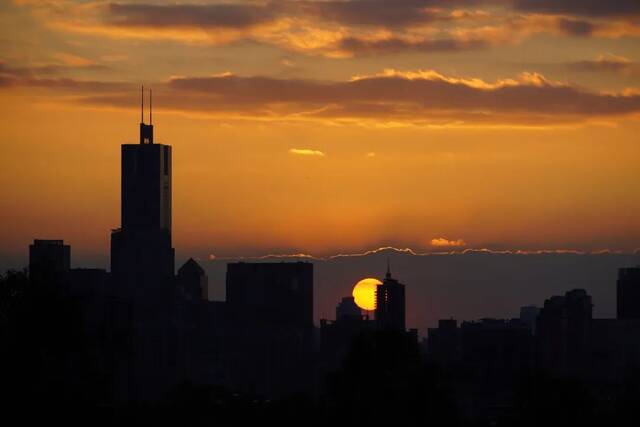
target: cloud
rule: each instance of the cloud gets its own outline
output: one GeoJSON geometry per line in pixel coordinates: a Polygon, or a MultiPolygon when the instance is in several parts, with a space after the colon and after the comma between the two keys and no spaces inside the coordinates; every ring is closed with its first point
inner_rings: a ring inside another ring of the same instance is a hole
{"type": "Polygon", "coordinates": [[[53,65],[33,67],[16,67],[8,65],[4,62],[0,62],[0,87],[26,87],[41,88],[61,91],[83,93],[119,93],[127,90],[131,90],[136,86],[127,82],[104,81],[94,80],[82,80],[64,77],[48,77],[49,74],[54,74],[76,68],[85,68],[85,65],[76,66],[62,65],[53,65]]]}
{"type": "MultiPolygon", "coordinates": [[[[442,7],[451,7],[458,5],[472,4],[478,2],[461,0],[448,2],[428,0],[348,0],[294,1],[279,0],[266,2],[248,1],[240,3],[188,4],[167,4],[161,5],[146,3],[129,4],[125,3],[109,3],[106,21],[120,26],[223,28],[246,28],[283,18],[302,19],[352,26],[403,27],[422,24],[438,20],[458,19],[458,15],[449,15],[440,13],[442,7]]],[[[459,18],[467,18],[471,15],[460,15],[459,18]]]]}
{"type": "Polygon", "coordinates": [[[528,12],[559,14],[578,15],[598,17],[603,16],[624,16],[640,14],[640,3],[636,0],[617,0],[613,1],[593,0],[513,0],[513,6],[516,10],[528,12]]]}
{"type": "Polygon", "coordinates": [[[466,246],[466,242],[463,239],[449,240],[445,238],[435,238],[430,241],[431,246],[440,247],[459,247],[466,246]]]}
{"type": "Polygon", "coordinates": [[[487,47],[490,43],[481,39],[469,40],[453,38],[449,38],[431,39],[427,38],[413,39],[408,39],[396,37],[383,38],[374,40],[356,37],[346,37],[341,39],[336,47],[337,50],[356,56],[363,56],[405,52],[409,51],[424,52],[438,52],[447,51],[451,52],[478,49],[487,47]]]}
{"type": "MultiPolygon", "coordinates": [[[[559,36],[606,37],[640,36],[640,25],[623,13],[614,13],[616,2],[545,1],[539,2],[499,0],[351,0],[293,1],[289,0],[255,1],[238,2],[194,3],[142,3],[87,1],[79,3],[68,1],[24,1],[42,21],[51,27],[63,31],[115,38],[130,38],[154,41],[165,39],[191,44],[224,45],[241,42],[252,42],[275,46],[287,51],[331,57],[382,55],[406,52],[460,51],[486,48],[499,44],[513,44],[539,33],[548,33],[559,36]],[[595,10],[603,10],[617,17],[603,20],[595,10]]],[[[627,0],[623,0],[623,10],[637,10],[636,6],[627,0]]]]}
{"type": "Polygon", "coordinates": [[[79,70],[86,71],[109,71],[111,68],[102,64],[89,61],[80,63],[56,63],[27,66],[18,66],[8,65],[7,63],[0,61],[0,75],[8,76],[16,79],[25,78],[34,78],[37,76],[47,76],[61,74],[66,72],[79,70]]]}
{"type": "Polygon", "coordinates": [[[249,2],[245,3],[193,4],[170,4],[164,5],[139,3],[135,4],[121,3],[112,3],[108,5],[108,13],[106,17],[107,22],[116,26],[131,27],[147,27],[166,28],[171,27],[224,28],[245,28],[271,21],[275,18],[279,9],[275,3],[263,3],[249,2]]]}
{"type": "Polygon", "coordinates": [[[585,20],[580,19],[566,18],[560,18],[556,21],[558,29],[567,34],[567,35],[578,36],[584,36],[582,37],[591,36],[594,32],[597,26],[593,23],[585,20]]]}
{"type": "Polygon", "coordinates": [[[301,149],[293,148],[289,150],[289,153],[296,155],[304,156],[321,157],[325,157],[325,153],[321,152],[323,151],[308,149],[301,149]]]}
{"type": "MultiPolygon", "coordinates": [[[[524,73],[509,79],[502,79],[492,82],[477,78],[445,76],[433,70],[400,70],[388,69],[380,73],[356,76],[348,80],[328,81],[256,76],[240,76],[229,73],[203,77],[176,77],[154,84],[154,90],[165,110],[220,118],[262,120],[306,120],[341,122],[364,122],[427,125],[443,125],[452,124],[545,126],[551,124],[578,122],[640,113],[640,94],[636,88],[629,88],[622,93],[601,93],[564,83],[550,80],[537,73],[524,73]]],[[[77,95],[72,101],[85,104],[122,108],[137,107],[137,85],[129,82],[86,80],[66,78],[47,78],[35,75],[29,68],[15,68],[0,62],[0,85],[6,88],[23,86],[40,88],[77,95]]]]}
{"type": "Polygon", "coordinates": [[[372,25],[388,27],[409,26],[432,21],[438,18],[438,12],[428,7],[441,2],[418,0],[370,0],[348,1],[337,0],[339,1],[312,1],[302,2],[305,6],[303,10],[306,14],[325,21],[333,21],[341,24],[352,25],[372,25]]]}
{"type": "Polygon", "coordinates": [[[640,72],[640,64],[632,61],[627,58],[609,54],[601,55],[595,60],[588,60],[573,62],[568,64],[569,68],[577,71],[592,72],[602,72],[626,74],[636,73],[640,72]]]}
{"type": "Polygon", "coordinates": [[[182,105],[205,109],[209,106],[218,105],[275,115],[295,115],[299,117],[358,117],[399,120],[432,119],[446,117],[451,120],[481,121],[488,118],[497,121],[540,121],[544,118],[556,120],[563,118],[570,121],[593,117],[636,113],[640,111],[640,97],[636,95],[603,94],[551,81],[536,73],[523,73],[515,78],[489,82],[480,79],[447,77],[432,70],[405,71],[387,70],[383,73],[356,77],[348,81],[324,81],[270,78],[266,77],[243,77],[232,75],[220,77],[189,77],[172,79],[167,86],[181,93],[178,98],[182,105]]]}

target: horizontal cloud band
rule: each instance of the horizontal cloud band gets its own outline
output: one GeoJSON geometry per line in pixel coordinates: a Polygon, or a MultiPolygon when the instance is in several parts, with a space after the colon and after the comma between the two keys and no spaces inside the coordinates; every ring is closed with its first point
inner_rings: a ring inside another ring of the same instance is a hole
{"type": "MultiPolygon", "coordinates": [[[[448,77],[433,71],[406,71],[386,70],[379,74],[355,77],[346,81],[326,81],[261,77],[245,77],[226,73],[222,75],[205,77],[178,77],[155,85],[154,89],[162,106],[166,110],[203,113],[220,117],[272,119],[358,120],[363,119],[419,123],[463,122],[474,123],[543,125],[549,123],[582,121],[591,118],[630,115],[640,112],[640,94],[632,90],[627,94],[608,94],[589,91],[566,84],[550,81],[536,73],[524,73],[516,78],[490,83],[482,80],[448,77]]],[[[81,103],[126,108],[137,106],[135,85],[123,82],[80,81],[71,79],[37,78],[27,71],[11,68],[0,64],[0,87],[25,86],[75,94],[75,100],[81,103]]]]}
{"type": "Polygon", "coordinates": [[[451,119],[477,117],[495,114],[505,117],[518,115],[584,117],[628,114],[640,111],[640,96],[634,95],[627,96],[589,92],[567,85],[551,82],[536,74],[523,74],[516,80],[506,80],[491,84],[477,79],[459,79],[446,77],[433,71],[424,71],[404,73],[390,70],[382,74],[362,77],[342,82],[326,82],[307,80],[288,80],[263,77],[244,77],[229,75],[209,77],[175,78],[168,82],[169,88],[182,93],[181,97],[189,102],[192,107],[201,109],[227,107],[236,110],[265,110],[290,114],[303,114],[320,117],[367,117],[414,120],[430,113],[447,116],[451,119]]]}

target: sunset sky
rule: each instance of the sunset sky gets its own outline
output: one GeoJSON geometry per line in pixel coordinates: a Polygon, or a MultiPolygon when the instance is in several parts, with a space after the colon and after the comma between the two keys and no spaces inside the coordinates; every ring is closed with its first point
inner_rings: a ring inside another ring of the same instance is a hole
{"type": "Polygon", "coordinates": [[[23,261],[32,238],[61,238],[71,244],[74,258],[108,266],[109,232],[120,225],[120,143],[137,143],[140,84],[153,89],[155,141],[173,146],[173,239],[178,258],[299,253],[321,256],[361,252],[386,245],[428,252],[472,249],[617,251],[634,252],[640,245],[640,2],[636,0],[506,0],[150,1],[3,0],[0,4],[0,201],[0,259],[23,261]]]}

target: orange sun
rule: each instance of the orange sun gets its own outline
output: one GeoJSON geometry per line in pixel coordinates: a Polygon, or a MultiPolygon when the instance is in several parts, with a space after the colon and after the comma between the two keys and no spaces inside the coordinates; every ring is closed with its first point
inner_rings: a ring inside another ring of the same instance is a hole
{"type": "Polygon", "coordinates": [[[375,301],[376,287],[383,283],[379,280],[374,278],[366,278],[359,281],[353,288],[353,296],[356,304],[363,310],[371,311],[375,309],[375,301]]]}

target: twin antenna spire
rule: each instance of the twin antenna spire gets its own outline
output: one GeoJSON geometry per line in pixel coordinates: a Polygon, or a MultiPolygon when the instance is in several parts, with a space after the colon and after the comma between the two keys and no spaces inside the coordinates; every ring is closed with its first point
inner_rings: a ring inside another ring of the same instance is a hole
{"type": "MultiPolygon", "coordinates": [[[[144,123],[144,87],[142,84],[141,89],[141,123],[144,123]]],[[[149,89],[149,117],[150,123],[148,124],[152,125],[152,91],[153,90],[149,89]]]]}
{"type": "Polygon", "coordinates": [[[153,136],[152,113],[152,92],[150,88],[149,93],[149,125],[144,123],[144,87],[142,84],[141,89],[141,111],[140,134],[140,144],[153,144],[153,136]]]}

